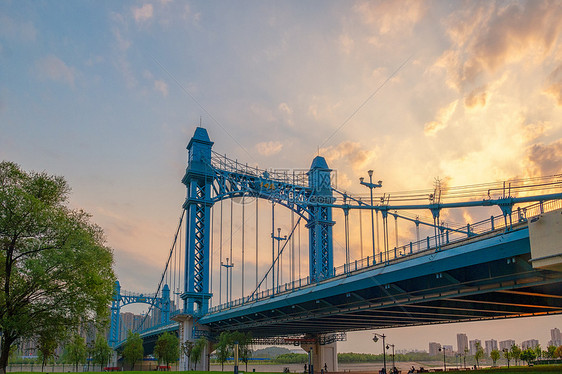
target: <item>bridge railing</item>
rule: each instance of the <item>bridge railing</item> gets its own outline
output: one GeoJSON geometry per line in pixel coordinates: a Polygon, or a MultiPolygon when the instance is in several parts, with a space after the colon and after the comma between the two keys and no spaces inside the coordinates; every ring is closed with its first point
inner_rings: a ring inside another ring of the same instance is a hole
{"type": "MultiPolygon", "coordinates": [[[[334,277],[375,266],[385,266],[414,254],[429,250],[440,250],[471,238],[489,233],[510,229],[512,225],[524,222],[531,218],[546,212],[562,208],[562,200],[553,200],[538,203],[525,207],[516,209],[506,216],[499,215],[461,227],[440,229],[437,236],[428,236],[421,240],[379,252],[375,257],[369,256],[334,268],[334,277]]],[[[219,305],[210,308],[208,313],[212,313],[268,298],[274,295],[290,292],[310,284],[310,278],[306,277],[279,286],[274,289],[270,289],[254,293],[251,297],[244,297],[219,305]]]]}

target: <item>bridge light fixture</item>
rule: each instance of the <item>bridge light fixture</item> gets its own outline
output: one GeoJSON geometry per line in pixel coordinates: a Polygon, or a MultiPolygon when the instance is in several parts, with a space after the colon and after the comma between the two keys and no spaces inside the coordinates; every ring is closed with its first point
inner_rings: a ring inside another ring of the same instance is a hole
{"type": "MultiPolygon", "coordinates": [[[[375,229],[374,223],[373,202],[373,189],[375,188],[382,187],[382,181],[377,182],[379,184],[373,183],[373,171],[372,169],[367,172],[369,176],[369,182],[365,182],[363,177],[360,178],[360,184],[365,186],[370,189],[370,200],[371,222],[371,228],[373,259],[374,259],[376,255],[375,244],[375,233],[374,235],[375,229]]],[[[377,234],[377,242],[378,240],[378,232],[377,234]]],[[[378,231],[378,224],[377,229],[378,231]]]]}
{"type": "Polygon", "coordinates": [[[385,340],[386,336],[383,334],[374,333],[373,341],[376,343],[377,341],[378,343],[379,338],[382,338],[383,349],[383,360],[384,370],[385,374],[387,372],[386,367],[386,361],[385,346],[386,348],[385,340]]]}

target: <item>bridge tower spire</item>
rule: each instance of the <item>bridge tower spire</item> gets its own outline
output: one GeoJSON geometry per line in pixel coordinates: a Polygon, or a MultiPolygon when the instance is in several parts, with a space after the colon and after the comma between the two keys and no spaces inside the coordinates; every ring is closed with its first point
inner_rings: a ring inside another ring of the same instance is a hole
{"type": "Polygon", "coordinates": [[[332,170],[328,167],[326,160],[320,156],[316,156],[313,161],[309,172],[307,173],[309,185],[313,190],[309,207],[311,213],[308,222],[306,226],[309,230],[309,270],[311,281],[316,282],[329,277],[333,276],[333,248],[332,227],[335,223],[332,219],[332,207],[320,206],[317,204],[332,204],[334,200],[331,185],[331,174],[332,170]]]}
{"type": "Polygon", "coordinates": [[[210,263],[210,248],[209,244],[211,235],[210,226],[211,191],[214,175],[211,168],[211,150],[214,143],[210,141],[207,130],[198,126],[187,147],[188,153],[188,164],[182,182],[187,188],[187,196],[183,207],[186,211],[186,259],[184,292],[181,296],[184,302],[184,313],[191,315],[203,315],[207,313],[211,295],[209,287],[210,263]]]}

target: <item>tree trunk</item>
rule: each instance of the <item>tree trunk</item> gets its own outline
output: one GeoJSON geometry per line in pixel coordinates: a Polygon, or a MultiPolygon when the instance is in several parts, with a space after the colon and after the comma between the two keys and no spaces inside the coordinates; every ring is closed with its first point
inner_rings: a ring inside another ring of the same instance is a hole
{"type": "Polygon", "coordinates": [[[0,373],[4,374],[6,373],[6,369],[8,362],[9,357],[10,349],[15,339],[13,338],[4,331],[4,335],[2,339],[2,342],[0,358],[0,373]]]}

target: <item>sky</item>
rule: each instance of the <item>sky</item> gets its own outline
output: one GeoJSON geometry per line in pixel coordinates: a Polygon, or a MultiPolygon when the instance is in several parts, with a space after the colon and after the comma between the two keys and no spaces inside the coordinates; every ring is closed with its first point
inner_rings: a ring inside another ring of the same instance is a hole
{"type": "MultiPolygon", "coordinates": [[[[116,271],[123,288],[143,292],[154,291],[169,250],[185,194],[181,179],[186,169],[186,145],[199,123],[208,130],[216,151],[252,165],[277,169],[307,169],[315,155],[323,155],[337,174],[338,189],[365,195],[357,179],[375,169],[375,179],[384,181],[382,192],[430,189],[437,177],[454,186],[562,173],[562,1],[178,1],[5,1],[0,2],[0,159],[14,161],[26,169],[65,176],[72,188],[70,206],[90,212],[93,220],[105,230],[108,245],[114,249],[116,271]]],[[[387,332],[397,347],[427,349],[427,339],[456,346],[456,332],[465,332],[470,338],[520,341],[537,337],[545,347],[552,327],[562,328],[562,316],[399,329],[387,332]]],[[[367,332],[349,334],[339,351],[377,352],[367,332]]],[[[473,217],[464,211],[448,218],[461,223],[473,217]]],[[[357,225],[353,226],[353,257],[357,258],[357,225]]],[[[335,247],[336,263],[342,259],[341,236],[335,247]]],[[[401,240],[412,234],[411,228],[401,234],[401,240]]],[[[262,240],[267,243],[270,232],[264,232],[262,240]]],[[[290,228],[286,214],[283,230],[290,228]]]]}

